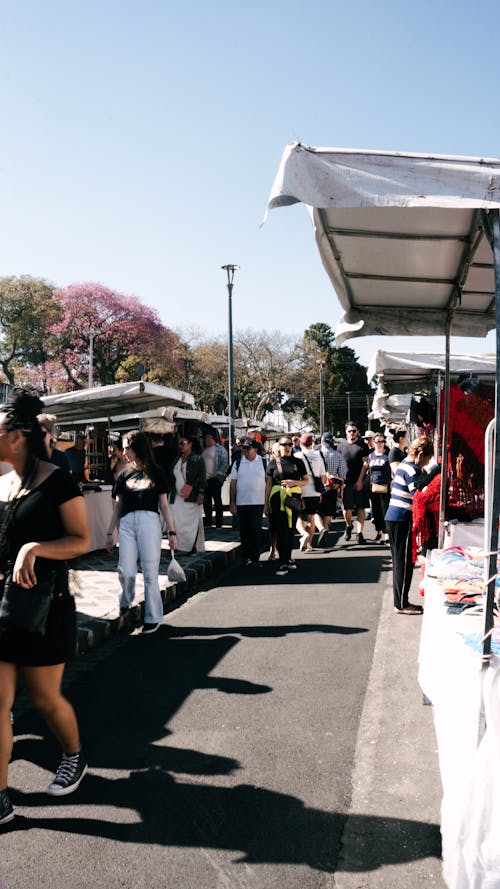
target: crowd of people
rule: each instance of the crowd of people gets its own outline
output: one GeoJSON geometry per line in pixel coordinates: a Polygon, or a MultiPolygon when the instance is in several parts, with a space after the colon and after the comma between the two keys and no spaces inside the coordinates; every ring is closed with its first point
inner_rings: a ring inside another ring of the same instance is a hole
{"type": "MultiPolygon", "coordinates": [[[[255,434],[237,440],[230,456],[212,428],[203,435],[180,436],[177,448],[167,447],[162,437],[134,429],[110,445],[109,467],[114,505],[106,546],[111,552],[117,530],[119,543],[118,579],[120,615],[125,615],[134,603],[138,559],[143,570],[145,599],[143,636],[156,632],[164,616],[158,577],[163,536],[167,536],[171,551],[192,554],[205,550],[205,529],[223,526],[222,486],[229,476],[229,509],[240,535],[243,566],[262,569],[263,518],[268,519],[269,555],[277,578],[297,569],[294,550],[297,546],[305,555],[324,547],[333,521],[341,509],[345,521],[344,542],[357,544],[391,545],[394,607],[398,614],[421,614],[421,607],[408,602],[413,567],[412,508],[415,490],[425,488],[424,471],[434,461],[432,440],[423,434],[409,444],[406,429],[396,429],[389,445],[382,431],[361,433],[356,423],[349,419],[339,442],[327,431],[318,440],[310,433],[282,436],[267,452],[255,434]],[[367,542],[365,532],[368,507],[371,511],[376,536],[367,542]]],[[[81,749],[75,712],[60,691],[64,666],[76,647],[75,603],[69,591],[67,561],[89,550],[90,536],[80,485],[85,473],[85,438],[78,435],[73,446],[63,453],[55,447],[57,436],[55,417],[43,412],[43,402],[23,390],[15,390],[0,411],[0,459],[9,469],[0,479],[0,825],[15,817],[6,784],[13,740],[11,714],[19,673],[31,698],[62,746],[62,759],[47,793],[60,797],[77,789],[88,768],[81,749]],[[21,606],[23,590],[32,592],[29,605],[21,606]]]]}

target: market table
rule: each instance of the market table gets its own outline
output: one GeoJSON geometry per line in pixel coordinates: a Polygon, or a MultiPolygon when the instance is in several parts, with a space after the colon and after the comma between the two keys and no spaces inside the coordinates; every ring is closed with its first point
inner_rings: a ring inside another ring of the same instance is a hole
{"type": "Polygon", "coordinates": [[[437,581],[426,572],[425,583],[425,605],[419,657],[419,682],[424,693],[432,702],[443,791],[441,826],[443,853],[443,876],[450,889],[499,889],[500,879],[500,657],[493,656],[491,665],[482,671],[482,654],[466,643],[466,639],[476,634],[482,635],[483,616],[465,612],[459,615],[448,614],[443,603],[443,591],[437,581]],[[482,688],[487,728],[478,747],[482,688]]]}

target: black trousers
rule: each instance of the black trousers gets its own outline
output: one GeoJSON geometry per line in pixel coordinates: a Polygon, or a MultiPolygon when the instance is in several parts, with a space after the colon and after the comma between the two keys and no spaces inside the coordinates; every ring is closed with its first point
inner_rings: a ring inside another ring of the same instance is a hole
{"type": "Polygon", "coordinates": [[[264,504],[260,505],[251,505],[237,506],[237,514],[239,525],[242,559],[249,559],[254,562],[259,561],[262,534],[261,529],[264,504]]]}
{"type": "Polygon", "coordinates": [[[221,496],[222,482],[218,479],[213,477],[206,480],[206,484],[204,498],[204,524],[209,527],[212,523],[212,518],[213,508],[215,508],[215,522],[217,527],[222,526],[223,516],[223,508],[221,496]]]}
{"type": "Polygon", "coordinates": [[[287,512],[280,509],[281,501],[280,493],[278,490],[270,499],[270,505],[272,525],[277,534],[277,546],[279,557],[280,565],[286,565],[290,562],[294,543],[294,534],[295,520],[292,516],[292,527],[289,528],[287,512]]]}
{"type": "Polygon", "coordinates": [[[393,566],[393,595],[395,608],[400,609],[408,605],[409,590],[411,585],[413,570],[412,543],[412,515],[410,512],[403,522],[396,522],[386,521],[386,527],[390,541],[393,566]]]}
{"type": "Polygon", "coordinates": [[[370,493],[373,517],[376,531],[379,532],[386,532],[385,520],[384,517],[388,507],[390,498],[390,491],[386,493],[370,493]]]}

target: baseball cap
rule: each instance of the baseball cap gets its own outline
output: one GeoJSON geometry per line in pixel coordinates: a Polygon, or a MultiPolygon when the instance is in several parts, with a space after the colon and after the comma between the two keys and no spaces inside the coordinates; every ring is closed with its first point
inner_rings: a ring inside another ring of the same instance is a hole
{"type": "Polygon", "coordinates": [[[334,443],[334,439],[332,434],[328,432],[326,432],[322,434],[321,439],[322,442],[332,443],[333,444],[334,443]]]}
{"type": "Polygon", "coordinates": [[[303,445],[307,445],[312,444],[314,440],[313,436],[309,433],[304,433],[300,438],[300,444],[303,445]]]}
{"type": "Polygon", "coordinates": [[[241,443],[241,447],[246,448],[251,448],[249,447],[256,448],[257,446],[256,441],[253,439],[249,438],[245,438],[241,443]]]}
{"type": "Polygon", "coordinates": [[[372,430],[366,430],[363,436],[364,439],[369,438],[373,438],[375,434],[376,433],[372,430]]]}

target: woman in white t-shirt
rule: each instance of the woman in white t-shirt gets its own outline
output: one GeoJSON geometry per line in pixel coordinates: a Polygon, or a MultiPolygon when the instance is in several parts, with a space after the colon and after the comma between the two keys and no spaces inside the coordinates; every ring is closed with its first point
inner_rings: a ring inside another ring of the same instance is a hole
{"type": "Polygon", "coordinates": [[[302,498],[304,505],[304,517],[299,518],[297,522],[297,529],[300,535],[300,550],[307,553],[313,553],[312,540],[317,525],[319,531],[318,540],[319,546],[328,532],[320,512],[321,493],[316,488],[324,487],[326,480],[326,468],[321,454],[313,449],[314,439],[311,434],[305,433],[300,437],[301,452],[296,455],[301,457],[306,468],[308,479],[307,485],[302,488],[302,498]]]}
{"type": "Polygon", "coordinates": [[[265,501],[265,489],[266,485],[264,461],[257,452],[257,446],[255,441],[248,438],[243,443],[241,447],[241,458],[234,461],[231,471],[230,494],[230,510],[233,515],[237,515],[240,533],[242,560],[246,566],[260,565],[261,531],[261,524],[265,501]]]}

